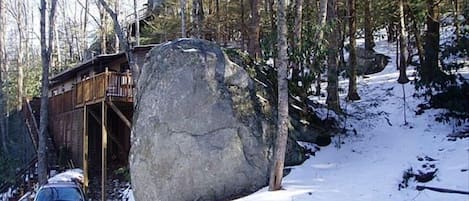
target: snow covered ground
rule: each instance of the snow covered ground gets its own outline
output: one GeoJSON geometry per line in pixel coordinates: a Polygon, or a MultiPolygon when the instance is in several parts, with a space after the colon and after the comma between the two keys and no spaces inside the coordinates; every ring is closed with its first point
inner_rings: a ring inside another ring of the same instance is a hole
{"type": "MultiPolygon", "coordinates": [[[[396,69],[395,45],[389,44],[385,41],[377,41],[375,50],[391,57],[391,61],[383,71],[365,78],[360,77],[358,89],[362,100],[351,103],[344,102],[346,94],[341,94],[342,106],[351,116],[347,121],[347,126],[355,128],[357,134],[350,134],[346,137],[335,138],[333,143],[327,147],[323,148],[302,165],[294,167],[290,174],[285,177],[282,184],[284,190],[269,193],[266,187],[253,194],[239,199],[237,201],[349,201],[438,201],[446,200],[459,201],[469,201],[469,195],[442,193],[427,190],[421,191],[416,191],[416,185],[420,185],[465,191],[469,191],[469,138],[449,141],[447,135],[453,133],[453,124],[443,124],[435,121],[435,116],[444,110],[427,110],[421,115],[415,115],[417,105],[425,101],[412,96],[415,92],[414,86],[409,83],[404,85],[406,97],[406,107],[403,106],[403,86],[397,83],[398,73],[396,69]],[[408,188],[399,189],[399,185],[403,180],[403,173],[410,168],[415,172],[419,171],[426,172],[436,171],[436,178],[427,183],[417,183],[411,177],[408,188]],[[408,124],[404,124],[404,111],[406,112],[408,124]],[[425,156],[431,158],[436,160],[425,160],[425,156]]],[[[339,83],[342,88],[347,89],[348,82],[344,80],[339,83]]],[[[469,67],[459,71],[469,76],[469,67]]],[[[413,71],[409,70],[408,75],[413,81],[413,71]]]]}

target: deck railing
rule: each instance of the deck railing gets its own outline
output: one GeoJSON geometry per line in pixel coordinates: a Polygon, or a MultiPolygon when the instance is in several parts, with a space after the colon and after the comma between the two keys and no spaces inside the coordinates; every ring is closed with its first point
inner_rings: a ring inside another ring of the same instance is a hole
{"type": "Polygon", "coordinates": [[[131,73],[123,73],[111,72],[107,71],[85,79],[77,83],[75,88],[76,100],[76,106],[83,106],[84,104],[93,103],[109,98],[114,99],[118,99],[119,101],[132,102],[132,97],[133,93],[131,73]]]}

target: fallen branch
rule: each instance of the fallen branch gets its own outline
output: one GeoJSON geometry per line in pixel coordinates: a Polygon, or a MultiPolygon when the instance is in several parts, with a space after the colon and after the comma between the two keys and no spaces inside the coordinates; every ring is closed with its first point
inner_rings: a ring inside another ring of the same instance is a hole
{"type": "Polygon", "coordinates": [[[434,187],[422,186],[418,186],[415,188],[419,191],[421,191],[427,189],[433,191],[445,193],[450,193],[465,194],[469,195],[469,192],[465,191],[456,190],[441,188],[434,187]]]}

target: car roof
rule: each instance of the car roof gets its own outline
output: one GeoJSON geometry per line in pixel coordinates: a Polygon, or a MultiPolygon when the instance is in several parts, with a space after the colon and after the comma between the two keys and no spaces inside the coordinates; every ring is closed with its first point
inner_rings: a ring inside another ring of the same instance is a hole
{"type": "Polygon", "coordinates": [[[73,182],[54,182],[52,183],[48,183],[42,186],[42,188],[57,187],[79,187],[78,184],[77,184],[73,182]]]}

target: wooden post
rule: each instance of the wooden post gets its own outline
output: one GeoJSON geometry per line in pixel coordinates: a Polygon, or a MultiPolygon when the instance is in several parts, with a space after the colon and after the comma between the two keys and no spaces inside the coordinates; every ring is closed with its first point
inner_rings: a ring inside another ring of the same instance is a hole
{"type": "Polygon", "coordinates": [[[83,122],[83,162],[84,186],[84,191],[86,192],[88,189],[89,180],[88,175],[88,116],[87,107],[88,106],[84,105],[83,122]]]}
{"type": "Polygon", "coordinates": [[[129,119],[128,121],[128,119],[118,108],[112,101],[107,101],[107,102],[111,108],[120,118],[129,129],[131,129],[131,123],[129,119]]]}
{"type": "Polygon", "coordinates": [[[103,99],[102,104],[102,112],[101,116],[102,128],[102,174],[102,182],[101,193],[102,201],[105,201],[106,199],[106,180],[107,152],[107,131],[106,127],[107,123],[107,109],[105,101],[103,99]]]}

